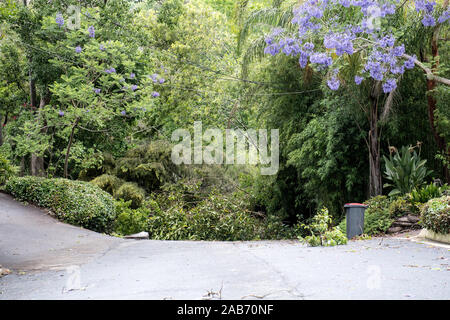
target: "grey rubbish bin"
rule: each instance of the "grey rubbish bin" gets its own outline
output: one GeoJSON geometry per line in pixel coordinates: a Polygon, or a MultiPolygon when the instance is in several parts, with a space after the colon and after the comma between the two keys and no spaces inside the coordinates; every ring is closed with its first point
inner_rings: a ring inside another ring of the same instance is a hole
{"type": "Polygon", "coordinates": [[[346,230],[347,238],[350,239],[356,236],[363,234],[364,230],[364,213],[367,207],[366,205],[358,203],[349,203],[344,205],[346,213],[346,230]]]}

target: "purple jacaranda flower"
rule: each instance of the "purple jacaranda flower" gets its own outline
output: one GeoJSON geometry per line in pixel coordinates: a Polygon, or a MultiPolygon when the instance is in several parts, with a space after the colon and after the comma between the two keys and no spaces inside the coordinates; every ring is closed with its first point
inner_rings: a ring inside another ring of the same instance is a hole
{"type": "Polygon", "coordinates": [[[269,54],[273,56],[279,53],[280,51],[279,45],[275,43],[271,45],[270,45],[264,49],[264,53],[267,54],[269,54]]]}
{"type": "Polygon", "coordinates": [[[99,49],[102,51],[106,50],[105,49],[105,47],[101,44],[100,43],[99,49]]]}
{"type": "Polygon", "coordinates": [[[160,78],[159,81],[160,84],[162,84],[166,81],[165,80],[164,78],[160,78]]]}
{"type": "Polygon", "coordinates": [[[397,57],[403,55],[405,52],[405,48],[403,44],[400,46],[394,47],[392,51],[392,54],[397,57]]]}
{"type": "Polygon", "coordinates": [[[415,64],[414,60],[417,58],[414,56],[405,61],[404,65],[406,69],[410,69],[414,68],[415,64]]]}
{"type": "Polygon", "coordinates": [[[63,113],[65,112],[60,110],[58,113],[58,115],[62,117],[62,115],[63,117],[65,113],[63,113]]]}
{"type": "Polygon", "coordinates": [[[121,114],[124,116],[126,115],[126,111],[124,110],[120,112],[122,113],[121,114]]]}
{"type": "Polygon", "coordinates": [[[132,92],[133,91],[137,90],[138,86],[136,85],[132,85],[131,88],[132,92]]]}
{"type": "Polygon", "coordinates": [[[94,91],[97,95],[98,94],[101,92],[101,89],[97,88],[95,88],[94,91]]]}
{"type": "Polygon", "coordinates": [[[356,75],[354,78],[355,83],[358,85],[360,85],[362,82],[364,78],[360,76],[356,75]]]}
{"type": "Polygon", "coordinates": [[[299,59],[299,63],[301,67],[301,68],[305,68],[308,62],[308,54],[306,52],[302,51],[301,51],[299,59]]]}
{"type": "Polygon", "coordinates": [[[429,13],[433,12],[434,8],[434,7],[436,4],[436,2],[434,1],[420,0],[416,0],[415,2],[414,0],[415,6],[415,8],[417,12],[424,11],[428,13],[429,13]]]}
{"type": "Polygon", "coordinates": [[[336,76],[334,76],[328,80],[327,81],[328,86],[331,90],[335,91],[339,89],[340,83],[339,78],[338,80],[336,76]]]}
{"type": "Polygon", "coordinates": [[[388,93],[395,89],[397,87],[396,80],[392,78],[388,79],[387,79],[385,83],[382,85],[384,94],[385,93],[388,93]]]}
{"type": "Polygon", "coordinates": [[[442,14],[438,19],[438,23],[442,24],[443,23],[449,19],[450,19],[450,9],[445,10],[442,14]]]}
{"type": "Polygon", "coordinates": [[[116,71],[116,69],[112,67],[110,68],[105,70],[105,73],[109,74],[117,72],[116,71]]]}
{"type": "Polygon", "coordinates": [[[151,96],[155,98],[160,96],[160,94],[159,93],[155,91],[154,93],[153,91],[151,95],[153,95],[151,96]]]}
{"type": "Polygon", "coordinates": [[[81,53],[82,52],[82,48],[79,46],[78,45],[75,49],[76,54],[77,53],[81,53]]]}
{"type": "Polygon", "coordinates": [[[134,79],[135,77],[135,73],[131,73],[130,75],[130,79],[134,79]]]}
{"type": "Polygon", "coordinates": [[[422,20],[422,24],[425,26],[435,26],[436,23],[434,17],[432,15],[428,14],[424,16],[422,20]]]}
{"type": "Polygon", "coordinates": [[[58,13],[56,16],[55,22],[56,20],[56,23],[60,26],[58,27],[63,27],[64,23],[64,19],[61,13],[58,13]]]}
{"type": "Polygon", "coordinates": [[[91,38],[95,38],[95,31],[94,26],[90,26],[88,29],[89,35],[91,38]]]}

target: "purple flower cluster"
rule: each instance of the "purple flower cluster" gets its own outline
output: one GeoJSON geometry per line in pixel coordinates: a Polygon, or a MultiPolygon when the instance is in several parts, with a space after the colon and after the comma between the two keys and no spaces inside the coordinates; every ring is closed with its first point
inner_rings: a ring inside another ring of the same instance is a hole
{"type": "Polygon", "coordinates": [[[151,95],[153,95],[151,96],[155,98],[160,96],[160,94],[159,93],[155,91],[154,93],[153,91],[151,95]]]}
{"type": "Polygon", "coordinates": [[[334,76],[330,78],[327,82],[328,87],[332,90],[334,91],[338,90],[339,86],[340,86],[340,82],[338,78],[334,75],[334,76]]]}
{"type": "Polygon", "coordinates": [[[362,82],[364,78],[361,76],[357,76],[359,75],[355,76],[354,80],[357,85],[360,85],[362,82]]]}
{"type": "Polygon", "coordinates": [[[58,24],[60,28],[64,26],[64,19],[62,15],[63,14],[58,13],[56,16],[56,19],[55,20],[57,24],[58,24]]]}
{"type": "Polygon", "coordinates": [[[75,49],[76,54],[77,53],[81,53],[82,52],[82,48],[79,46],[78,45],[75,49]]]}
{"type": "Polygon", "coordinates": [[[388,93],[394,90],[397,86],[396,80],[392,78],[388,79],[387,79],[385,83],[383,83],[382,88],[384,93],[388,93]]]}
{"type": "Polygon", "coordinates": [[[328,33],[324,38],[324,44],[325,48],[330,49],[335,49],[336,56],[341,56],[342,54],[347,53],[350,55],[354,54],[353,41],[355,37],[352,33],[328,33]]]}
{"type": "Polygon", "coordinates": [[[440,23],[441,24],[450,19],[450,9],[445,10],[442,14],[438,19],[438,23],[440,23]]]}
{"type": "Polygon", "coordinates": [[[89,26],[88,30],[89,34],[89,35],[91,38],[95,38],[95,31],[94,26],[89,26]]]}
{"type": "Polygon", "coordinates": [[[436,1],[421,0],[417,0],[413,3],[415,3],[415,7],[416,11],[420,13],[420,12],[424,13],[424,15],[421,21],[423,25],[427,27],[431,27],[436,25],[436,21],[432,14],[436,5],[436,1]]]}
{"type": "MultiPolygon", "coordinates": [[[[278,28],[274,29],[265,39],[267,45],[263,52],[272,55],[282,53],[288,56],[298,57],[299,64],[303,69],[309,62],[316,65],[319,71],[329,68],[341,61],[340,57],[344,55],[352,55],[362,43],[362,49],[369,52],[362,71],[353,79],[358,86],[364,79],[370,77],[378,81],[383,81],[383,92],[388,93],[395,89],[397,85],[397,77],[415,66],[415,56],[406,60],[405,51],[405,46],[396,44],[396,38],[391,34],[382,32],[380,28],[374,29],[371,21],[375,17],[383,18],[389,15],[395,14],[398,0],[305,0],[303,4],[294,8],[292,23],[296,28],[295,34],[286,34],[285,30],[278,28]],[[358,7],[362,14],[359,24],[340,26],[338,16],[333,16],[324,20],[325,11],[330,10],[348,8],[358,7]],[[323,45],[319,48],[309,41],[318,34],[323,34],[323,45]]],[[[425,13],[421,22],[428,27],[437,24],[432,14],[437,2],[433,0],[417,0],[416,5],[416,11],[425,13]]],[[[328,79],[327,84],[331,90],[338,90],[340,83],[336,70],[328,79]]],[[[446,10],[437,20],[438,24],[447,21],[450,17],[450,10],[446,10]]]]}
{"type": "Polygon", "coordinates": [[[112,67],[110,68],[105,70],[105,73],[109,74],[116,73],[116,69],[112,67]]]}

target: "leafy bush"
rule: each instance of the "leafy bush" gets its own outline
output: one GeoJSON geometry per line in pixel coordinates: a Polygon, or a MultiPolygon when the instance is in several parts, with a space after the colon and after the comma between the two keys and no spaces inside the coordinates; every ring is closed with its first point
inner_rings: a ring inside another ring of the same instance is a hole
{"type": "Polygon", "coordinates": [[[389,206],[388,210],[390,214],[391,217],[401,217],[410,214],[414,215],[418,215],[420,212],[418,206],[408,200],[399,198],[394,200],[393,200],[389,206]]]}
{"type": "Polygon", "coordinates": [[[125,201],[121,200],[116,202],[116,209],[117,217],[115,223],[115,230],[118,234],[125,235],[135,234],[136,233],[147,230],[148,226],[148,218],[150,211],[146,208],[130,209],[131,201],[123,202],[125,201]]]}
{"type": "Polygon", "coordinates": [[[4,157],[0,154],[0,185],[2,185],[6,183],[8,179],[9,179],[17,174],[17,168],[11,164],[9,160],[4,157]]]}
{"type": "Polygon", "coordinates": [[[98,177],[97,177],[90,182],[95,185],[112,195],[119,189],[122,184],[124,184],[124,181],[120,179],[115,176],[106,174],[104,174],[98,177]]]}
{"type": "Polygon", "coordinates": [[[64,179],[48,179],[30,176],[30,177],[11,178],[6,185],[6,191],[11,194],[19,200],[31,202],[41,207],[47,208],[59,219],[65,222],[76,225],[99,232],[111,233],[115,216],[115,207],[114,200],[110,195],[99,188],[87,182],[75,181],[64,179]]]}
{"type": "Polygon", "coordinates": [[[446,234],[450,233],[450,196],[442,196],[442,197],[429,200],[423,207],[421,213],[421,223],[426,229],[431,230],[437,233],[446,234]]]}
{"type": "MultiPolygon", "coordinates": [[[[391,216],[389,211],[390,201],[386,196],[378,196],[370,199],[365,202],[368,207],[365,211],[364,218],[364,233],[369,236],[384,233],[389,229],[392,224],[394,220],[391,216]]],[[[346,219],[343,219],[339,225],[340,229],[344,231],[346,230],[346,219]]]]}
{"type": "Polygon", "coordinates": [[[160,195],[158,198],[147,201],[146,206],[150,209],[151,213],[149,220],[149,234],[152,239],[167,240],[220,240],[224,241],[253,240],[260,239],[263,233],[261,221],[251,215],[245,208],[245,199],[237,195],[229,195],[212,192],[208,197],[193,207],[186,206],[181,197],[170,196],[171,205],[166,207],[163,201],[157,201],[162,197],[166,198],[166,195],[160,195]]]}
{"type": "Polygon", "coordinates": [[[141,207],[145,199],[145,191],[141,188],[135,183],[132,183],[128,182],[121,185],[118,190],[114,193],[114,197],[117,199],[122,199],[126,201],[131,201],[131,203],[130,208],[135,209],[141,207]]]}
{"type": "Polygon", "coordinates": [[[391,181],[391,183],[385,184],[384,187],[391,187],[393,188],[389,195],[389,196],[398,195],[404,195],[411,192],[411,191],[420,187],[425,182],[425,178],[433,171],[428,170],[425,165],[428,160],[421,160],[420,157],[412,147],[407,147],[403,146],[398,153],[397,150],[393,158],[391,153],[388,160],[388,157],[383,156],[385,163],[385,171],[386,179],[391,181]]]}
{"type": "Polygon", "coordinates": [[[174,176],[178,176],[182,167],[174,164],[171,159],[171,154],[172,148],[170,142],[162,141],[153,141],[148,144],[143,144],[128,151],[124,157],[117,160],[115,170],[118,177],[128,181],[137,183],[148,192],[159,189],[164,184],[170,182],[174,182],[174,176]]]}
{"type": "Polygon", "coordinates": [[[446,187],[447,186],[441,187],[437,186],[432,183],[430,183],[430,184],[419,189],[416,189],[411,192],[410,197],[410,198],[412,202],[421,203],[425,203],[431,199],[440,197],[443,193],[446,187]]]}
{"type": "Polygon", "coordinates": [[[322,208],[312,219],[312,223],[308,225],[302,224],[301,223],[300,227],[309,231],[312,234],[303,238],[299,237],[299,239],[306,242],[312,246],[329,246],[342,245],[347,243],[347,239],[345,234],[341,230],[339,227],[335,227],[331,228],[332,219],[329,213],[327,208],[322,208]]]}

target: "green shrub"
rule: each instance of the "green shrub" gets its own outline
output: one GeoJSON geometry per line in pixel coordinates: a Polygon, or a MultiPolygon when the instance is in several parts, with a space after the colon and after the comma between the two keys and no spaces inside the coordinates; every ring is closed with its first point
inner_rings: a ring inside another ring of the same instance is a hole
{"type": "Polygon", "coordinates": [[[429,201],[431,199],[441,197],[445,188],[446,187],[441,187],[437,186],[432,183],[430,183],[430,184],[421,188],[413,190],[410,195],[410,198],[412,202],[421,203],[425,203],[429,201]]]}
{"type": "Polygon", "coordinates": [[[450,233],[450,196],[442,196],[442,197],[429,200],[423,207],[421,213],[421,224],[427,229],[433,231],[437,233],[446,234],[450,233]]]}
{"type": "Polygon", "coordinates": [[[125,156],[117,160],[115,170],[118,177],[128,181],[137,183],[148,192],[159,189],[164,184],[170,182],[175,182],[174,177],[179,176],[183,166],[177,166],[172,162],[171,157],[172,147],[170,143],[166,141],[159,140],[138,146],[128,151],[125,156]]]}
{"type": "Polygon", "coordinates": [[[299,227],[305,229],[312,234],[303,238],[299,236],[299,239],[307,243],[312,246],[329,246],[342,245],[347,243],[347,239],[345,234],[341,231],[340,227],[331,228],[332,220],[331,216],[329,214],[328,209],[324,208],[313,217],[311,224],[308,225],[302,224],[299,227]]]}
{"type": "MultiPolygon", "coordinates": [[[[394,220],[391,216],[389,211],[390,201],[386,196],[379,196],[369,199],[364,203],[369,207],[365,210],[364,219],[364,233],[370,236],[379,234],[384,233],[389,229],[392,224],[394,220]]],[[[346,219],[343,219],[339,225],[339,228],[344,231],[346,230],[346,219]]]]}
{"type": "Polygon", "coordinates": [[[17,174],[17,168],[11,164],[9,160],[0,154],[0,185],[2,185],[6,183],[8,179],[9,179],[17,174]]]}
{"type": "Polygon", "coordinates": [[[41,207],[49,209],[57,218],[65,222],[84,227],[93,231],[111,233],[116,214],[114,200],[110,195],[99,188],[89,183],[80,181],[75,181],[64,179],[48,179],[30,176],[30,177],[13,178],[8,181],[6,185],[6,191],[11,194],[19,200],[33,203],[41,207]]]}
{"type": "Polygon", "coordinates": [[[104,174],[98,177],[97,177],[90,182],[95,185],[112,195],[119,189],[122,184],[124,184],[124,181],[120,179],[115,176],[106,174],[104,174]]]}
{"type": "Polygon", "coordinates": [[[118,190],[114,193],[114,197],[119,200],[119,199],[123,199],[125,201],[131,201],[131,203],[130,208],[135,209],[141,207],[145,199],[145,191],[141,188],[135,183],[126,182],[120,186],[118,190]]]}
{"type": "MultiPolygon", "coordinates": [[[[151,210],[151,215],[149,219],[149,234],[152,239],[167,240],[220,240],[224,241],[253,240],[260,239],[263,233],[261,221],[251,215],[245,208],[245,203],[244,198],[236,195],[229,195],[212,192],[208,197],[192,207],[185,205],[181,197],[170,196],[172,202],[170,206],[161,208],[158,199],[152,199],[146,202],[146,206],[151,210]]],[[[163,206],[167,205],[163,202],[163,206]]]]}
{"type": "Polygon", "coordinates": [[[390,155],[389,158],[383,156],[385,163],[385,171],[386,179],[391,181],[383,186],[393,188],[389,194],[389,196],[398,195],[404,195],[419,187],[424,184],[426,178],[432,171],[427,169],[425,165],[428,160],[421,160],[420,157],[411,146],[408,147],[404,146],[398,151],[396,151],[394,156],[390,155]]]}
{"type": "Polygon", "coordinates": [[[148,219],[150,211],[148,208],[130,209],[131,201],[123,202],[125,201],[121,200],[116,202],[116,211],[117,217],[115,221],[115,230],[117,234],[124,235],[128,235],[137,233],[148,229],[148,219]]]}
{"type": "Polygon", "coordinates": [[[390,203],[388,210],[390,214],[391,217],[400,217],[411,214],[413,215],[417,215],[421,212],[420,211],[417,205],[408,200],[399,198],[394,200],[390,203]]]}

